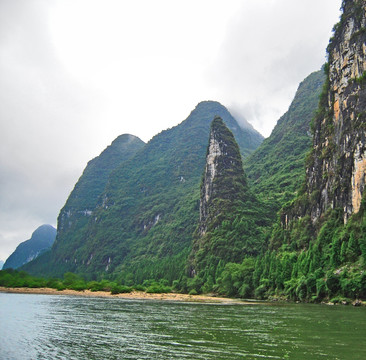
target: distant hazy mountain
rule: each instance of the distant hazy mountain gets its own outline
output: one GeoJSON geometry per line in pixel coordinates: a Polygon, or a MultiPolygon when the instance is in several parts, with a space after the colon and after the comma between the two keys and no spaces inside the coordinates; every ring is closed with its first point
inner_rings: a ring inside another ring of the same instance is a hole
{"type": "Polygon", "coordinates": [[[4,261],[2,260],[0,260],[0,270],[2,270],[4,263],[4,261]]]}
{"type": "Polygon", "coordinates": [[[23,242],[18,245],[16,249],[8,258],[3,265],[3,269],[11,268],[15,269],[23,265],[36,258],[41,254],[46,251],[50,249],[55,240],[56,234],[56,230],[53,226],[49,225],[42,225],[34,231],[30,239],[23,242]]]}

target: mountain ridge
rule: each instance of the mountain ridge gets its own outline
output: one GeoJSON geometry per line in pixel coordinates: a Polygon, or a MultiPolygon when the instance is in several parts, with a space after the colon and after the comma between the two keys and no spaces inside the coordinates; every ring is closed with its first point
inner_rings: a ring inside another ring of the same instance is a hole
{"type": "Polygon", "coordinates": [[[54,242],[56,237],[56,230],[52,225],[45,224],[37,228],[32,234],[30,239],[22,242],[18,245],[14,252],[7,258],[3,266],[4,270],[9,268],[16,269],[38,257],[44,252],[50,249],[54,242]]]}
{"type": "MultiPolygon", "coordinates": [[[[87,274],[117,274],[126,273],[125,277],[136,276],[152,276],[140,274],[149,271],[149,265],[141,266],[143,262],[167,262],[159,272],[163,275],[165,266],[174,268],[179,265],[179,269],[169,272],[183,271],[184,263],[198,216],[199,186],[205,159],[206,147],[211,120],[217,115],[223,118],[239,140],[242,155],[247,156],[264,138],[256,131],[242,129],[224,106],[214,101],[204,101],[199,103],[186,119],[178,125],[156,135],[132,157],[112,171],[96,206],[90,214],[77,242],[77,247],[70,247],[64,242],[57,240],[51,253],[53,267],[60,275],[66,271],[77,271],[87,274]],[[173,265],[169,256],[180,258],[173,265]],[[180,239],[172,242],[169,238],[180,239]],[[130,269],[139,269],[126,271],[126,266],[130,269]]],[[[36,267],[32,269],[30,264],[26,269],[32,273],[36,267]]]]}
{"type": "Polygon", "coordinates": [[[323,69],[308,75],[299,85],[294,98],[287,112],[280,118],[272,131],[270,136],[264,140],[260,147],[244,160],[244,166],[249,182],[255,193],[262,194],[263,200],[271,201],[276,213],[281,207],[285,203],[293,199],[305,179],[304,166],[305,168],[305,156],[310,151],[311,147],[310,125],[318,107],[319,98],[325,81],[325,75],[323,69]]]}

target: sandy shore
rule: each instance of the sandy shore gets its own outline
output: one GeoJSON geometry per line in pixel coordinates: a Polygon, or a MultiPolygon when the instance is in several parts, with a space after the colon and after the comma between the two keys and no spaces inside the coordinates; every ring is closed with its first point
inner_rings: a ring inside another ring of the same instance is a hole
{"type": "Polygon", "coordinates": [[[51,288],[12,288],[0,287],[0,292],[12,293],[31,294],[61,295],[75,296],[96,297],[119,298],[135,300],[157,300],[170,301],[193,302],[211,303],[232,304],[239,304],[246,305],[261,304],[257,302],[251,302],[227,298],[202,295],[193,295],[173,293],[159,294],[152,294],[138,291],[134,291],[130,293],[126,293],[113,295],[109,292],[99,291],[93,292],[89,290],[82,291],[66,290],[59,291],[51,288]]]}

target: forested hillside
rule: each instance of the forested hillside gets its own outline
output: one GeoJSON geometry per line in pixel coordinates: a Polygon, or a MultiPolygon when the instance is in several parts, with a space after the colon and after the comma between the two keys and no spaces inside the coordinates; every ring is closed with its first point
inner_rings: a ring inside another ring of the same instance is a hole
{"type": "MultiPolygon", "coordinates": [[[[233,174],[233,170],[222,172],[220,177],[213,183],[224,193],[231,194],[230,201],[225,201],[219,196],[220,190],[215,193],[217,197],[215,201],[220,204],[218,212],[222,218],[214,216],[211,225],[213,231],[200,237],[196,230],[193,242],[193,250],[189,259],[187,273],[175,283],[178,289],[188,292],[212,291],[232,296],[259,297],[270,295],[269,286],[261,286],[260,279],[263,269],[260,261],[270,243],[272,227],[277,221],[279,209],[287,202],[295,198],[298,190],[305,181],[305,158],[311,147],[310,125],[318,107],[319,99],[325,80],[324,69],[310,75],[300,84],[290,108],[278,121],[269,138],[265,139],[253,154],[244,159],[244,172],[239,176],[244,180],[238,181],[233,174]],[[253,275],[257,265],[258,269],[253,275]]],[[[202,193],[207,175],[207,164],[201,187],[201,209],[204,196],[202,193]]],[[[221,151],[225,156],[228,163],[234,151],[221,151]]],[[[265,272],[263,276],[269,276],[265,272]]],[[[207,153],[209,155],[210,146],[207,153]]]]}
{"type": "MultiPolygon", "coordinates": [[[[41,257],[29,265],[29,271],[33,271],[39,274],[53,274],[55,270],[52,265],[55,260],[57,261],[57,252],[58,244],[62,244],[63,247],[68,247],[71,253],[80,246],[80,242],[84,233],[90,217],[100,197],[104,190],[110,174],[115,169],[136,154],[145,144],[142,140],[132,135],[125,134],[118,137],[97,157],[89,161],[85,169],[60,212],[58,219],[57,232],[57,236],[53,251],[44,253],[41,257]]],[[[28,270],[28,265],[24,269],[28,270]]],[[[56,272],[60,276],[63,274],[56,272]]]]}
{"type": "MultiPolygon", "coordinates": [[[[237,138],[243,157],[253,151],[262,141],[262,136],[250,127],[241,128],[224,106],[214,101],[205,101],[197,105],[188,118],[176,127],[162,132],[156,136],[129,160],[125,162],[112,173],[96,207],[87,209],[90,213],[81,219],[88,224],[78,233],[69,232],[70,239],[59,236],[46,261],[31,264],[25,269],[36,275],[61,275],[67,271],[74,271],[89,277],[116,277],[122,282],[141,282],[145,279],[154,278],[167,278],[170,282],[184,272],[193,234],[199,217],[199,192],[211,122],[216,115],[221,117],[237,138]]],[[[59,220],[60,235],[68,223],[64,219],[68,212],[62,211],[59,220]]]]}
{"type": "Polygon", "coordinates": [[[294,198],[299,188],[305,180],[305,165],[304,161],[305,155],[309,152],[311,144],[310,124],[318,107],[319,97],[322,90],[325,79],[324,71],[320,70],[310,75],[300,84],[288,111],[279,119],[271,134],[251,156],[247,157],[244,161],[244,167],[252,190],[272,206],[274,217],[283,204],[294,198]]]}

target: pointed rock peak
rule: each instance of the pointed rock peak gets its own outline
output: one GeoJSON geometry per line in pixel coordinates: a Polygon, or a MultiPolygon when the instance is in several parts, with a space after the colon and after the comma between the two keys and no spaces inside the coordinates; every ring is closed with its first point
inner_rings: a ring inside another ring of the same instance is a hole
{"type": "MultiPolygon", "coordinates": [[[[215,116],[215,117],[212,122],[211,125],[211,130],[215,128],[217,128],[221,126],[225,126],[226,127],[221,117],[219,116],[215,116]]],[[[227,127],[226,129],[228,130],[227,127]]]]}
{"type": "Polygon", "coordinates": [[[226,126],[220,117],[215,117],[211,125],[209,141],[206,158],[206,164],[201,187],[200,210],[200,216],[199,235],[204,235],[212,222],[216,222],[226,210],[230,207],[231,202],[239,196],[243,195],[243,192],[247,187],[239,148],[232,133],[226,126]]]}

